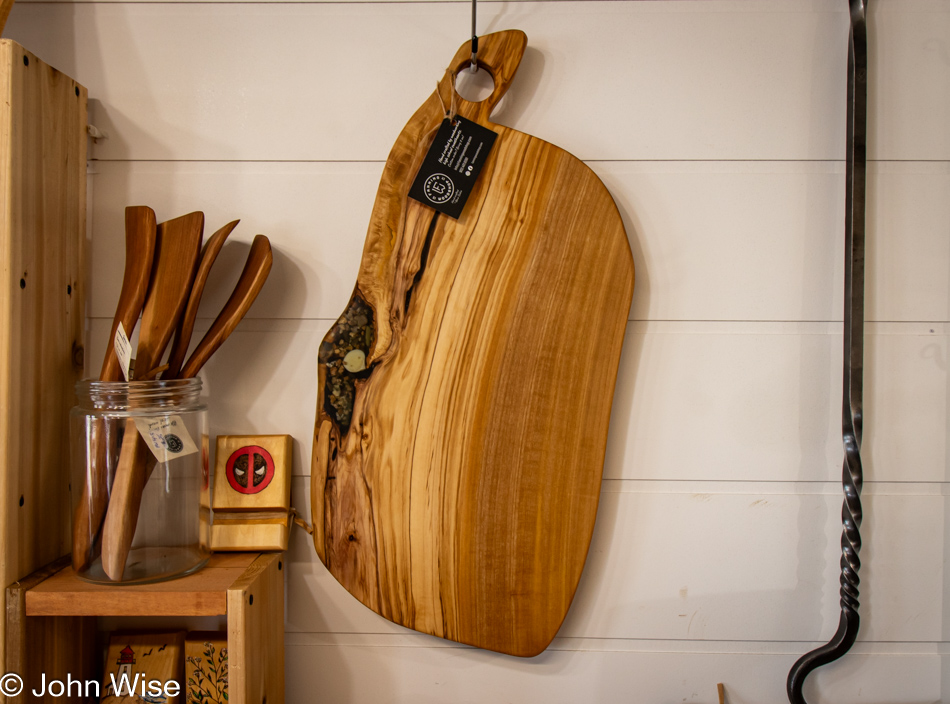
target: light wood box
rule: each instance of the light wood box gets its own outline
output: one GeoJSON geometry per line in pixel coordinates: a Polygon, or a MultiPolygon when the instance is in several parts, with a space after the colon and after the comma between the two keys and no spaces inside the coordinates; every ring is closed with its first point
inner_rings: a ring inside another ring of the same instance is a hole
{"type": "MultiPolygon", "coordinates": [[[[69,551],[68,414],[75,401],[74,386],[83,371],[84,277],[83,259],[85,234],[87,89],[11,40],[0,40],[0,409],[0,579],[4,588],[69,551]]],[[[4,661],[3,626],[0,621],[0,661],[4,661]]]]}
{"type": "MultiPolygon", "coordinates": [[[[25,682],[24,694],[6,699],[9,704],[37,700],[29,692],[40,684],[40,673],[45,672],[48,678],[97,679],[96,616],[140,617],[145,616],[182,617],[226,615],[229,670],[229,704],[284,703],[284,585],[283,556],[276,554],[235,553],[213,556],[207,566],[195,574],[175,580],[138,586],[97,585],[82,581],[74,573],[67,556],[6,589],[6,606],[8,669],[21,675],[25,682]]],[[[80,701],[63,697],[49,698],[50,702],[80,701]]]]}
{"type": "Polygon", "coordinates": [[[292,437],[288,435],[217,436],[213,496],[214,521],[211,530],[211,549],[217,551],[259,551],[264,550],[285,551],[288,546],[292,517],[290,513],[290,489],[292,469],[292,437]],[[240,485],[232,484],[235,468],[230,465],[233,454],[246,448],[250,451],[239,456],[244,462],[242,471],[247,493],[242,493],[240,485]],[[254,468],[257,457],[261,459],[260,490],[254,491],[255,475],[254,468]]]}

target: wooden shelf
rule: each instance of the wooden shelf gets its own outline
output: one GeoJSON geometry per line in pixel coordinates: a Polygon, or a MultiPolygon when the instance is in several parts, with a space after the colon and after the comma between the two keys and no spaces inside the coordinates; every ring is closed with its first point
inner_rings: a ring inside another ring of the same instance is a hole
{"type": "MultiPolygon", "coordinates": [[[[165,582],[134,586],[92,584],[77,578],[66,556],[8,587],[6,595],[6,650],[8,671],[20,673],[27,685],[26,693],[39,684],[42,673],[49,679],[97,679],[97,663],[102,662],[96,649],[96,616],[140,617],[149,616],[191,617],[196,616],[227,616],[230,704],[258,703],[281,704],[284,700],[284,668],[283,625],[284,603],[283,554],[234,553],[213,555],[208,565],[193,575],[165,582]]],[[[7,697],[7,703],[27,701],[25,693],[15,697],[7,697]]],[[[74,701],[65,697],[56,701],[74,701]]]]}
{"type": "Polygon", "coordinates": [[[259,556],[255,553],[213,554],[207,566],[193,574],[176,580],[136,586],[104,585],[89,583],[77,577],[71,566],[64,567],[25,592],[25,616],[133,616],[145,614],[156,616],[210,616],[227,614],[227,593],[259,556]]]}

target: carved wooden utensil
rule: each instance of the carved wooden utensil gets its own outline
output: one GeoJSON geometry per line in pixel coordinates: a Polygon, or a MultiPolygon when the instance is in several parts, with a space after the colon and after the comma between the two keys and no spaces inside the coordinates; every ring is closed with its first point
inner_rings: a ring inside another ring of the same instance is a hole
{"type": "MultiPolygon", "coordinates": [[[[195,272],[195,267],[201,245],[204,221],[204,213],[194,212],[158,225],[154,269],[141,321],[135,366],[137,379],[144,378],[160,361],[185,306],[195,272]]],[[[130,524],[132,510],[137,516],[138,501],[133,502],[134,497],[140,497],[146,477],[146,456],[150,452],[132,422],[127,422],[103,527],[102,548],[103,571],[113,580],[121,580],[135,527],[134,522],[130,524]]]]}
{"type": "MultiPolygon", "coordinates": [[[[258,234],[254,239],[243,270],[230,297],[180,372],[178,378],[193,378],[234,330],[250,308],[264,284],[272,266],[273,256],[268,237],[258,234]]],[[[112,514],[111,502],[104,529],[103,552],[103,567],[112,580],[121,580],[136,528],[143,491],[156,461],[139,437],[133,454],[129,461],[135,469],[127,474],[128,481],[117,489],[113,483],[113,504],[119,495],[123,511],[115,514],[118,520],[114,531],[109,531],[109,519],[112,514]]],[[[209,242],[204,254],[213,258],[212,251],[221,245],[237,221],[216,232],[209,242]],[[220,236],[220,242],[215,242],[215,238],[220,236]]],[[[199,277],[203,268],[203,261],[199,271],[199,277]]],[[[115,482],[119,481],[118,469],[115,482]]]]}
{"type": "Polygon", "coordinates": [[[271,270],[273,259],[272,249],[267,237],[259,234],[254,238],[243,270],[231,295],[205,335],[198,344],[181,371],[180,378],[190,378],[196,376],[204,365],[230,335],[249,310],[263,286],[271,270]]]}
{"type": "Polygon", "coordinates": [[[168,359],[168,369],[163,373],[165,378],[177,378],[188,349],[203,291],[212,267],[227,238],[240,221],[234,220],[217,231],[207,241],[202,248],[199,265],[186,306],[176,330],[171,352],[168,359]]]}
{"type": "Polygon", "coordinates": [[[448,639],[519,656],[535,656],[551,642],[567,612],[579,580],[594,527],[614,386],[633,287],[633,262],[620,215],[606,188],[587,166],[557,146],[489,121],[491,112],[510,85],[527,44],[522,31],[504,31],[479,38],[478,64],[494,77],[494,93],[478,104],[454,96],[454,76],[470,64],[470,43],[460,47],[438,87],[403,129],[386,163],[371,218],[353,298],[319,348],[317,409],[312,464],[312,503],[315,550],[332,574],[365,605],[398,624],[448,639]],[[497,140],[460,218],[455,221],[406,196],[446,111],[453,104],[461,115],[497,132],[497,140]]]}
{"type": "MultiPolygon", "coordinates": [[[[119,323],[129,336],[143,308],[152,269],[156,236],[156,219],[154,211],[146,206],[128,206],[125,213],[126,251],[124,275],[106,352],[99,379],[107,382],[120,381],[120,367],[113,343],[119,323]]],[[[86,466],[86,483],[74,517],[72,562],[77,571],[85,569],[95,558],[94,544],[108,503],[108,486],[107,453],[110,438],[105,437],[107,425],[95,422],[91,428],[89,457],[91,461],[86,466]]]]}

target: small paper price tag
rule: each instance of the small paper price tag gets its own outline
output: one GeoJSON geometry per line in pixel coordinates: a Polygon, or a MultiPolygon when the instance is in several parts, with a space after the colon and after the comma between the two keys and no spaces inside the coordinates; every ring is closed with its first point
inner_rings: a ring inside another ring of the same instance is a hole
{"type": "Polygon", "coordinates": [[[183,420],[178,416],[162,416],[153,418],[136,418],[135,423],[140,434],[158,461],[165,462],[197,452],[198,448],[190,436],[183,420]]]}
{"type": "Polygon", "coordinates": [[[435,138],[409,191],[409,196],[455,219],[459,217],[497,137],[497,133],[472,121],[457,116],[453,122],[447,118],[443,121],[435,138]]]}
{"type": "Polygon", "coordinates": [[[121,322],[119,322],[116,332],[113,344],[120,366],[125,381],[129,381],[129,372],[131,360],[131,344],[121,322]]]}

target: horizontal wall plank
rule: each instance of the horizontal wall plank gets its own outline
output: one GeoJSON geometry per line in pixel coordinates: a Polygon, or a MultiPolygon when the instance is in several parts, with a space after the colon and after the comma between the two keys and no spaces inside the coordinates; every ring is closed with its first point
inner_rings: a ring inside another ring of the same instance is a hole
{"type": "MultiPolygon", "coordinates": [[[[287,673],[286,691],[289,701],[384,702],[405,700],[423,704],[497,702],[515,704],[631,701],[642,702],[692,702],[707,704],[718,701],[716,684],[722,681],[729,704],[780,704],[787,701],[784,691],[787,673],[797,654],[753,655],[742,653],[648,652],[548,651],[529,661],[515,661],[508,657],[471,649],[289,645],[286,649],[287,673]]],[[[935,655],[849,655],[842,661],[815,673],[806,685],[805,695],[812,704],[935,704],[941,703],[942,658],[935,655]]]]}
{"type": "MultiPolygon", "coordinates": [[[[260,159],[383,160],[402,126],[421,102],[468,31],[468,6],[451,2],[306,4],[76,3],[66,12],[59,3],[16,5],[5,33],[90,87],[91,122],[111,135],[94,152],[101,159],[260,159]]],[[[531,42],[522,69],[498,121],[555,143],[584,159],[838,159],[843,158],[847,9],[832,0],[795,3],[695,2],[488,3],[480,13],[482,33],[511,26],[525,30],[531,42]]],[[[879,159],[949,159],[950,140],[944,127],[950,117],[950,69],[938,51],[950,38],[950,8],[927,0],[891,1],[872,6],[873,55],[869,155],[879,159]]]]}
{"type": "MultiPolygon", "coordinates": [[[[590,162],[615,197],[624,218],[638,270],[631,319],[692,320],[838,320],[842,314],[844,171],[842,164],[822,162],[590,162]]],[[[207,233],[238,217],[242,222],[228,243],[216,271],[240,270],[239,260],[254,234],[267,233],[277,251],[273,276],[280,284],[266,287],[250,315],[262,318],[336,318],[344,308],[353,287],[382,163],[346,163],[95,162],[92,193],[94,214],[92,255],[97,271],[91,282],[91,316],[111,317],[120,288],[124,257],[124,208],[129,204],[150,203],[162,220],[194,210],[205,211],[207,233]]],[[[950,198],[950,163],[872,163],[869,178],[867,319],[889,321],[950,321],[950,198]]],[[[211,276],[202,313],[210,316],[222,306],[231,288],[227,277],[211,276]]]]}
{"type": "MultiPolygon", "coordinates": [[[[608,482],[604,488],[588,560],[571,609],[558,634],[561,638],[638,640],[795,642],[805,645],[830,638],[838,624],[840,494],[800,494],[744,493],[640,492],[640,482],[608,482]]],[[[940,495],[894,495],[871,493],[863,498],[866,512],[862,533],[862,643],[941,642],[949,623],[943,570],[933,568],[945,561],[950,498],[940,495]]],[[[340,586],[317,559],[308,535],[296,533],[288,557],[288,633],[409,633],[365,608],[340,586]]],[[[308,512],[307,479],[296,478],[292,495],[297,509],[308,512]]]]}
{"type": "MultiPolygon", "coordinates": [[[[468,37],[469,8],[461,3],[223,4],[75,4],[68,7],[35,3],[15,7],[5,33],[90,87],[90,121],[110,135],[93,149],[99,159],[316,160],[384,160],[403,125],[427,97],[460,43],[468,37]]],[[[673,3],[613,2],[488,4],[479,13],[483,32],[517,26],[529,35],[529,48],[517,78],[496,120],[552,142],[585,159],[843,159],[847,14],[837,1],[809,2],[798,12],[775,0],[767,3],[673,3]]],[[[927,159],[949,152],[928,150],[927,159]]],[[[903,51],[905,39],[894,40],[903,51]]]]}
{"type": "Polygon", "coordinates": [[[344,309],[354,287],[369,218],[382,169],[382,163],[333,164],[170,162],[94,162],[92,258],[98,275],[92,279],[90,289],[90,316],[111,318],[121,286],[124,258],[124,208],[135,203],[153,206],[160,221],[199,209],[206,214],[206,236],[234,218],[242,220],[224,247],[209,279],[199,314],[212,318],[226,301],[254,235],[267,234],[275,251],[271,282],[265,286],[249,315],[258,318],[336,318],[344,309]]]}
{"type": "MultiPolygon", "coordinates": [[[[688,653],[705,654],[728,653],[756,655],[796,654],[803,650],[819,646],[821,642],[693,640],[633,639],[611,639],[556,636],[546,651],[616,652],[639,653],[688,653]]],[[[393,647],[474,650],[471,647],[406,629],[392,633],[361,633],[293,632],[285,634],[285,644],[290,646],[333,647],[339,646],[388,648],[393,647]]],[[[862,642],[856,642],[849,652],[855,655],[946,656],[947,644],[927,642],[862,642]]]]}
{"type": "MultiPolygon", "coordinates": [[[[605,477],[633,479],[728,479],[782,481],[818,481],[839,476],[843,453],[841,433],[841,382],[842,338],[838,326],[722,325],[659,323],[629,327],[620,367],[605,466],[605,477]]],[[[950,329],[945,325],[883,325],[869,325],[866,338],[864,454],[867,478],[882,481],[950,481],[947,440],[949,388],[946,364],[950,329]]]]}
{"type": "Polygon", "coordinates": [[[950,122],[950,63],[946,54],[950,36],[950,5],[944,0],[927,0],[907,2],[903,0],[886,0],[869,3],[868,112],[868,133],[869,157],[879,159],[946,159],[950,151],[950,132],[945,128],[950,122]]]}
{"type": "MultiPolygon", "coordinates": [[[[841,336],[837,326],[814,324],[630,323],[622,355],[603,475],[609,479],[821,482],[838,480],[842,458],[840,427],[841,336]]],[[[946,365],[950,340],[950,325],[870,325],[867,346],[864,456],[868,481],[950,482],[947,433],[950,393],[946,365]]],[[[307,474],[316,400],[316,349],[332,321],[245,321],[201,372],[209,398],[211,434],[289,433],[295,437],[295,472],[307,474]]],[[[103,357],[111,319],[92,319],[87,352],[87,374],[95,373],[103,357]]],[[[206,318],[197,324],[193,346],[211,323],[206,318]]]]}

